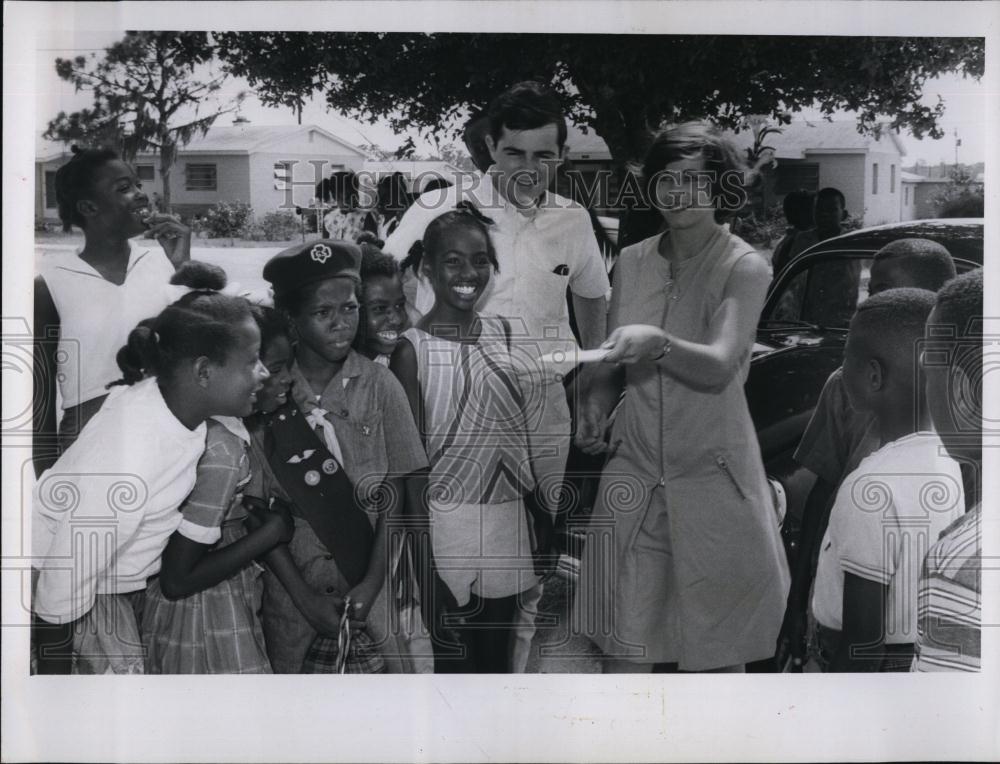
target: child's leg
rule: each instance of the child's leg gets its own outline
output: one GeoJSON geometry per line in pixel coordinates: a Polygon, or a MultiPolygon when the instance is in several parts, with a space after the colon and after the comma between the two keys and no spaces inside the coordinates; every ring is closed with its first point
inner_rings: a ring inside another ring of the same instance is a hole
{"type": "Polygon", "coordinates": [[[32,641],[37,657],[37,673],[42,675],[51,674],[70,674],[72,666],[73,624],[51,624],[40,619],[32,613],[31,636],[32,641]]]}
{"type": "Polygon", "coordinates": [[[511,643],[514,633],[517,602],[516,595],[499,598],[480,598],[473,595],[467,608],[462,610],[466,614],[464,626],[461,630],[463,641],[468,645],[475,673],[511,673],[510,655],[511,643]]]}

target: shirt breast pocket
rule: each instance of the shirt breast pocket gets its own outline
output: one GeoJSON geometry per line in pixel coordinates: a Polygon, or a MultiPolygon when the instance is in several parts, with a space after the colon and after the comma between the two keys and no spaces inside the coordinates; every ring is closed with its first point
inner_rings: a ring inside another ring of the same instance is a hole
{"type": "Polygon", "coordinates": [[[567,264],[559,264],[548,270],[541,267],[532,267],[523,283],[522,306],[527,314],[548,318],[561,318],[566,312],[566,294],[569,283],[569,269],[567,264]]]}
{"type": "Polygon", "coordinates": [[[388,470],[388,461],[386,445],[386,436],[380,411],[371,411],[348,422],[350,437],[350,456],[344,456],[354,464],[355,490],[358,497],[366,502],[372,500],[379,486],[383,481],[388,470]]]}

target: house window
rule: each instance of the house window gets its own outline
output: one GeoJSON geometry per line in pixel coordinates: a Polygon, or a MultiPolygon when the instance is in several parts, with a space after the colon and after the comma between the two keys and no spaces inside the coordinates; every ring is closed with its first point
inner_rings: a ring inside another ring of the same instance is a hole
{"type": "Polygon", "coordinates": [[[151,164],[138,164],[136,168],[137,175],[140,181],[148,181],[150,182],[154,180],[155,176],[154,166],[151,164]]]}
{"type": "Polygon", "coordinates": [[[907,185],[904,189],[904,204],[908,205],[910,202],[910,187],[907,185]]]}
{"type": "Polygon", "coordinates": [[[44,191],[45,197],[45,209],[57,209],[57,201],[55,185],[56,171],[45,171],[44,176],[45,187],[44,191]]]}
{"type": "Polygon", "coordinates": [[[273,177],[274,181],[273,185],[275,190],[287,190],[292,179],[292,162],[288,161],[280,161],[273,164],[273,177]]]}
{"type": "Polygon", "coordinates": [[[780,164],[775,174],[775,186],[774,190],[777,195],[782,196],[799,189],[810,191],[815,191],[819,189],[819,165],[815,163],[798,163],[794,164],[790,162],[780,164]]]}
{"type": "Polygon", "coordinates": [[[200,191],[212,191],[217,189],[217,173],[215,164],[187,164],[185,169],[186,171],[186,189],[200,191]]]}
{"type": "Polygon", "coordinates": [[[878,194],[878,175],[879,167],[878,163],[873,163],[872,170],[873,168],[872,179],[872,194],[874,195],[878,194]]]}
{"type": "Polygon", "coordinates": [[[893,163],[890,167],[890,193],[893,194],[895,193],[896,183],[896,167],[893,163]]]}

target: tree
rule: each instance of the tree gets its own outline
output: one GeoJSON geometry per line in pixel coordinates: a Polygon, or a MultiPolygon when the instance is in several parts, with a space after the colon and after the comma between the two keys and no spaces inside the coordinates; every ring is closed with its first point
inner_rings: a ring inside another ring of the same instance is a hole
{"type": "Polygon", "coordinates": [[[265,104],[294,106],[308,82],[332,109],[373,121],[386,118],[399,132],[409,128],[430,132],[454,125],[468,112],[483,108],[492,97],[516,81],[535,78],[554,87],[573,122],[603,136],[617,164],[642,159],[653,132],[665,122],[709,117],[722,126],[740,129],[747,115],[764,115],[784,124],[800,109],[817,106],[828,116],[840,110],[857,111],[859,131],[876,133],[884,120],[893,128],[908,128],[916,136],[940,137],[944,103],[929,106],[919,103],[927,80],[947,71],[982,78],[986,48],[982,38],[793,37],[537,34],[457,34],[244,32],[215,34],[217,53],[231,73],[247,78],[265,104]]]}
{"type": "Polygon", "coordinates": [[[931,199],[935,208],[937,216],[946,218],[957,217],[982,217],[984,213],[984,196],[982,186],[975,181],[975,177],[969,169],[962,165],[957,165],[951,170],[949,184],[931,199]]]}
{"type": "Polygon", "coordinates": [[[219,116],[235,109],[243,99],[242,93],[221,103],[215,98],[227,74],[204,74],[213,58],[208,35],[201,32],[128,32],[122,40],[107,48],[102,59],[81,56],[71,59],[56,58],[56,73],[81,91],[93,91],[94,107],[67,114],[61,111],[48,125],[45,138],[94,146],[115,146],[127,161],[133,161],[141,150],[159,153],[164,205],[170,205],[170,176],[178,148],[184,146],[198,133],[205,134],[219,116]]]}

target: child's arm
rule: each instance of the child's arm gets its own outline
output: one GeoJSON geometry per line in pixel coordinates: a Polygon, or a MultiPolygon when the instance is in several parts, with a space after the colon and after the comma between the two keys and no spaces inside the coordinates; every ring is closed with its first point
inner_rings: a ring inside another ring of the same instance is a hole
{"type": "Polygon", "coordinates": [[[390,360],[390,369],[401,384],[422,441],[426,440],[423,422],[423,405],[418,374],[418,363],[415,349],[409,340],[404,337],[399,342],[390,360]]]}
{"type": "Polygon", "coordinates": [[[387,575],[388,539],[386,517],[399,517],[404,500],[406,487],[403,477],[392,477],[386,479],[383,489],[389,491],[390,505],[385,512],[379,514],[375,526],[373,543],[369,565],[364,579],[348,593],[354,605],[352,620],[356,627],[363,626],[373,604],[384,584],[387,575]]]}
{"type": "Polygon", "coordinates": [[[178,529],[171,537],[162,557],[160,576],[161,591],[169,599],[178,599],[206,589],[230,577],[270,548],[291,537],[292,521],[288,514],[268,513],[261,528],[231,544],[215,551],[211,551],[221,536],[220,527],[237,491],[241,472],[241,463],[247,458],[242,445],[231,445],[225,440],[214,441],[210,429],[208,446],[198,464],[195,486],[181,507],[183,519],[178,529]]]}
{"type": "Polygon", "coordinates": [[[316,631],[326,636],[337,638],[339,631],[340,615],[344,602],[340,596],[319,593],[305,581],[286,544],[281,544],[268,551],[261,560],[278,579],[289,595],[294,605],[316,631]]]}
{"type": "Polygon", "coordinates": [[[251,562],[279,544],[288,543],[294,529],[290,517],[276,512],[268,512],[262,525],[239,540],[213,552],[213,544],[205,544],[194,541],[177,532],[172,535],[162,557],[160,580],[161,591],[166,598],[171,600],[183,598],[207,589],[229,578],[251,562]]]}
{"type": "Polygon", "coordinates": [[[878,671],[881,662],[876,656],[884,640],[885,628],[885,609],[888,598],[888,586],[877,582],[866,579],[845,571],[843,610],[843,628],[840,646],[830,665],[830,672],[867,672],[878,671]]]}
{"type": "Polygon", "coordinates": [[[32,376],[33,384],[33,449],[32,458],[36,476],[40,475],[55,463],[57,456],[55,440],[57,431],[56,390],[56,356],[60,318],[46,283],[39,275],[34,281],[33,350],[33,361],[35,372],[32,376]]]}

